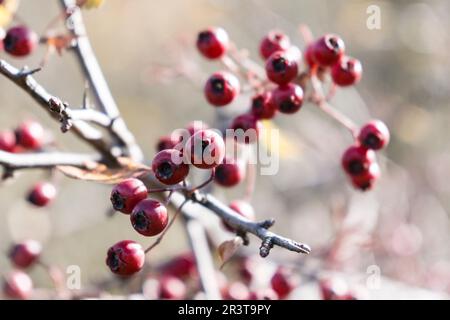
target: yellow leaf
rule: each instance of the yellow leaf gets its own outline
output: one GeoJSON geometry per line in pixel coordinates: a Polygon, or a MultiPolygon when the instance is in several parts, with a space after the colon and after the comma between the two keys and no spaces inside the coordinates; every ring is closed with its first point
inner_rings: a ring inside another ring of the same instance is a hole
{"type": "Polygon", "coordinates": [[[264,129],[262,134],[260,136],[260,143],[272,154],[279,154],[280,158],[285,159],[294,158],[298,156],[301,152],[301,150],[298,143],[295,143],[292,139],[270,120],[263,120],[262,123],[264,129]],[[278,130],[278,139],[272,139],[275,137],[274,130],[278,130]],[[274,148],[279,149],[274,152],[274,148]]]}
{"type": "Polygon", "coordinates": [[[83,7],[88,9],[99,8],[104,2],[104,0],[86,0],[83,5],[83,7]]]}
{"type": "Polygon", "coordinates": [[[3,27],[9,24],[12,19],[13,16],[17,9],[18,5],[18,1],[16,0],[4,0],[0,6],[0,27],[3,27]]]}

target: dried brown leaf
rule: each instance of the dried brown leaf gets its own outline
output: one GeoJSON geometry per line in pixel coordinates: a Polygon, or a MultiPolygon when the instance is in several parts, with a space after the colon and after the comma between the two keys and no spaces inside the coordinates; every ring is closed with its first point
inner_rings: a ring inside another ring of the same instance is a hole
{"type": "Polygon", "coordinates": [[[222,269],[225,264],[232,258],[237,251],[243,244],[243,240],[242,238],[237,236],[234,239],[223,242],[218,248],[218,251],[221,262],[222,263],[220,269],[222,269]]]}

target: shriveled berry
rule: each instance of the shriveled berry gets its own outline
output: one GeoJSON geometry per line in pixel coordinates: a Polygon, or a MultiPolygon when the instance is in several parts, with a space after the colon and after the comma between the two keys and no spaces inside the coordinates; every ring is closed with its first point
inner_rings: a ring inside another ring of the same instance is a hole
{"type": "Polygon", "coordinates": [[[232,187],[238,184],[244,179],[245,175],[245,166],[241,162],[237,160],[232,157],[226,157],[220,165],[216,167],[215,172],[214,181],[218,184],[224,187],[232,187]]]}
{"type": "MultiPolygon", "coordinates": [[[[255,214],[254,210],[252,206],[249,202],[241,200],[233,200],[229,205],[229,207],[240,215],[248,220],[253,221],[255,220],[255,214]]],[[[223,220],[223,225],[228,231],[233,232],[235,231],[233,227],[232,227],[224,221],[223,220]]]]}
{"type": "Polygon", "coordinates": [[[17,143],[23,147],[27,149],[35,150],[40,148],[43,146],[45,135],[44,129],[40,123],[36,121],[32,120],[27,120],[20,124],[16,131],[16,135],[17,143]]]}
{"type": "Polygon", "coordinates": [[[133,241],[129,240],[123,240],[110,247],[107,253],[106,263],[112,272],[118,275],[124,276],[128,276],[133,274],[141,270],[144,264],[145,258],[145,254],[143,249],[141,245],[133,241]]]}
{"type": "Polygon", "coordinates": [[[9,257],[11,261],[16,267],[21,268],[27,268],[29,267],[38,260],[41,253],[42,248],[39,242],[32,240],[27,240],[20,243],[16,244],[12,246],[9,252],[9,257]]]}
{"type": "Polygon", "coordinates": [[[213,73],[207,81],[204,88],[204,93],[207,100],[210,104],[219,107],[225,106],[233,101],[239,93],[240,87],[239,80],[232,74],[228,72],[224,71],[213,73]]]}
{"type": "Polygon", "coordinates": [[[224,299],[229,300],[248,300],[250,297],[250,293],[248,287],[244,284],[241,282],[237,281],[232,283],[224,290],[224,299]]]}
{"type": "Polygon", "coordinates": [[[3,292],[5,296],[11,299],[18,299],[23,300],[27,299],[31,296],[33,288],[33,283],[30,277],[26,273],[19,271],[13,271],[7,275],[4,280],[3,288],[3,292]]]}
{"type": "Polygon", "coordinates": [[[350,86],[355,84],[359,82],[362,76],[363,69],[360,61],[356,59],[346,56],[344,56],[340,61],[333,65],[331,72],[332,78],[334,83],[339,86],[350,86]]]}
{"type": "Polygon", "coordinates": [[[300,86],[292,83],[275,88],[272,92],[272,98],[275,105],[279,111],[286,114],[290,114],[295,113],[300,110],[303,104],[303,96],[304,98],[303,90],[300,86]]]}
{"type": "Polygon", "coordinates": [[[196,265],[195,258],[192,252],[188,252],[179,255],[175,257],[162,266],[161,271],[164,275],[170,275],[176,277],[182,278],[192,276],[196,271],[196,265]]]}
{"type": "Polygon", "coordinates": [[[279,31],[270,31],[261,41],[259,51],[260,49],[260,54],[264,60],[268,59],[274,52],[279,51],[285,51],[289,49],[291,45],[289,37],[283,33],[279,31]]]}
{"type": "Polygon", "coordinates": [[[339,36],[332,34],[327,34],[315,42],[313,46],[312,53],[315,62],[324,67],[328,67],[333,65],[339,61],[344,54],[345,50],[345,45],[343,40],[339,36]]]}
{"type": "Polygon", "coordinates": [[[30,203],[36,206],[41,207],[47,206],[49,204],[55,199],[57,192],[56,187],[52,184],[48,182],[41,182],[39,183],[38,183],[33,187],[29,193],[27,198],[30,203]]]}
{"type": "Polygon", "coordinates": [[[243,114],[233,119],[230,127],[234,132],[235,138],[237,142],[247,144],[256,142],[258,140],[260,132],[262,129],[262,124],[256,116],[252,114],[243,114]]]}
{"type": "Polygon", "coordinates": [[[38,43],[38,38],[37,34],[26,26],[18,26],[10,28],[7,32],[3,42],[4,50],[8,53],[14,56],[19,57],[23,57],[28,55],[33,52],[36,48],[38,43]]]}
{"type": "Polygon", "coordinates": [[[159,284],[159,292],[160,298],[165,299],[178,300],[185,299],[187,290],[186,286],[182,280],[176,277],[167,275],[161,278],[159,284]]]}
{"type": "Polygon", "coordinates": [[[229,38],[227,33],[224,29],[217,27],[212,27],[199,33],[197,39],[197,47],[201,54],[205,57],[209,59],[216,59],[221,57],[225,54],[228,49],[229,45],[229,38]]]}
{"type": "Polygon", "coordinates": [[[374,151],[366,148],[363,146],[355,145],[348,148],[343,155],[342,160],[342,165],[346,173],[352,176],[356,176],[361,175],[369,170],[369,168],[376,160],[374,151]]]}
{"type": "Polygon", "coordinates": [[[137,203],[138,203],[142,200],[147,198],[148,192],[147,188],[141,180],[133,178],[129,178],[122,181],[113,188],[112,190],[110,199],[114,209],[121,212],[126,214],[130,214],[137,203]]]}
{"type": "Polygon", "coordinates": [[[189,172],[189,166],[183,162],[182,154],[179,150],[173,149],[167,149],[159,152],[154,158],[152,164],[152,169],[154,173],[156,178],[161,182],[168,185],[173,185],[179,183],[185,179],[189,172]]]}
{"type": "Polygon", "coordinates": [[[289,54],[286,52],[278,51],[274,53],[267,59],[265,68],[267,76],[271,81],[279,85],[283,85],[287,84],[293,80],[297,76],[298,72],[298,65],[295,59],[289,54]]]}
{"type": "Polygon", "coordinates": [[[264,288],[266,289],[258,289],[255,291],[251,291],[249,299],[252,300],[278,300],[278,295],[273,289],[269,288],[264,288]]]}
{"type": "Polygon", "coordinates": [[[146,199],[138,203],[134,208],[130,216],[130,218],[133,228],[139,233],[145,236],[154,236],[162,232],[166,227],[168,223],[168,216],[166,207],[160,202],[156,200],[150,199],[146,199]]]}
{"type": "Polygon", "coordinates": [[[359,175],[354,176],[350,176],[351,180],[352,183],[355,188],[363,191],[370,190],[379,178],[381,174],[380,168],[378,164],[379,163],[374,162],[370,165],[368,170],[359,175]]]}
{"type": "Polygon", "coordinates": [[[379,120],[372,120],[361,128],[358,138],[359,142],[364,146],[369,149],[378,150],[383,148],[387,146],[390,139],[390,135],[389,130],[383,122],[379,120]]]}
{"type": "Polygon", "coordinates": [[[271,285],[272,289],[276,292],[281,299],[285,298],[298,286],[298,281],[294,274],[289,270],[285,268],[280,267],[274,274],[271,279],[271,285]]]}
{"type": "Polygon", "coordinates": [[[259,119],[270,119],[274,117],[276,113],[277,109],[275,105],[272,100],[272,95],[270,91],[266,91],[264,92],[253,96],[251,104],[251,113],[259,119]]]}
{"type": "Polygon", "coordinates": [[[16,147],[16,137],[14,132],[10,131],[1,131],[0,134],[0,150],[3,151],[10,152],[14,152],[14,151],[16,147]]]}
{"type": "Polygon", "coordinates": [[[218,166],[223,161],[225,154],[225,144],[222,137],[218,133],[213,130],[208,129],[196,132],[193,136],[191,136],[186,144],[186,148],[184,153],[186,162],[189,162],[196,167],[202,169],[210,169],[218,166]]]}

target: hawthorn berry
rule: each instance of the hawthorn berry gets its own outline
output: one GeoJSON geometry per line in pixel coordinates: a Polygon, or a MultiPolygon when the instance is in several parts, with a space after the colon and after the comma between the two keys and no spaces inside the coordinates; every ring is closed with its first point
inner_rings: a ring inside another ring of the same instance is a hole
{"type": "Polygon", "coordinates": [[[248,113],[247,114],[243,114],[234,118],[231,124],[231,129],[234,130],[235,138],[237,142],[242,143],[248,144],[253,143],[257,141],[261,130],[262,130],[262,125],[258,118],[254,114],[248,113]]]}
{"type": "Polygon", "coordinates": [[[352,176],[356,176],[361,175],[368,171],[372,163],[374,163],[376,160],[375,154],[373,150],[368,149],[363,146],[357,145],[353,145],[346,150],[342,157],[342,165],[346,173],[352,176]]]}
{"type": "Polygon", "coordinates": [[[15,270],[5,276],[3,287],[3,292],[5,296],[11,299],[18,299],[23,300],[27,299],[31,296],[33,288],[33,283],[30,277],[24,272],[15,270]]]}
{"type": "Polygon", "coordinates": [[[283,33],[279,31],[270,31],[261,41],[259,50],[261,55],[264,60],[268,59],[274,52],[280,51],[284,51],[288,50],[291,46],[290,40],[288,36],[283,33]]]}
{"type": "Polygon", "coordinates": [[[224,187],[232,187],[240,183],[244,179],[245,175],[245,168],[241,162],[236,160],[232,157],[225,157],[222,163],[216,167],[215,172],[214,181],[218,184],[224,187]]]}
{"type": "Polygon", "coordinates": [[[180,142],[180,136],[171,134],[172,135],[167,135],[159,138],[156,147],[157,152],[164,150],[171,149],[175,149],[180,142]]]}
{"type": "Polygon", "coordinates": [[[210,169],[218,166],[223,160],[225,156],[225,144],[222,137],[218,133],[213,130],[208,129],[206,130],[200,130],[190,137],[186,144],[185,152],[184,153],[186,162],[188,162],[198,168],[203,169],[210,169]]]}
{"type": "Polygon", "coordinates": [[[212,27],[199,33],[197,39],[197,47],[201,54],[205,57],[209,59],[216,59],[221,57],[225,54],[228,49],[229,45],[229,38],[227,33],[224,29],[217,27],[212,27]]]}
{"type": "Polygon", "coordinates": [[[270,119],[274,117],[276,113],[277,109],[275,105],[272,100],[272,95],[270,91],[266,91],[258,94],[252,97],[251,108],[251,113],[259,119],[270,119]]]}
{"type": "Polygon", "coordinates": [[[16,137],[13,131],[1,131],[0,134],[0,150],[8,152],[13,152],[16,148],[16,137]]]}
{"type": "Polygon", "coordinates": [[[346,56],[344,56],[340,61],[333,65],[331,71],[331,75],[334,83],[339,86],[350,86],[355,84],[359,82],[362,76],[362,71],[363,71],[361,63],[359,60],[346,56]]]}
{"type": "Polygon", "coordinates": [[[179,150],[173,149],[166,149],[168,150],[163,150],[156,154],[152,162],[152,169],[154,173],[156,178],[161,182],[167,185],[173,185],[179,183],[185,179],[189,172],[189,166],[183,162],[182,154],[179,150]]]}
{"type": "MultiPolygon", "coordinates": [[[[255,220],[255,213],[253,208],[251,204],[246,201],[240,200],[233,200],[229,205],[229,207],[240,215],[248,220],[253,221],[255,220]]],[[[234,228],[229,225],[224,221],[223,220],[223,225],[228,231],[233,232],[235,231],[234,228]]]]}
{"type": "Polygon", "coordinates": [[[368,170],[359,175],[354,176],[350,176],[353,186],[358,189],[364,191],[369,190],[373,187],[374,183],[378,180],[381,174],[379,165],[375,162],[374,162],[370,165],[368,170]]]}
{"type": "Polygon", "coordinates": [[[42,147],[44,143],[45,134],[44,129],[40,123],[36,121],[32,120],[27,120],[20,124],[15,133],[16,133],[17,144],[18,144],[24,148],[34,150],[38,149],[42,147]]]}
{"type": "Polygon", "coordinates": [[[279,267],[272,277],[270,282],[272,288],[277,294],[279,298],[284,299],[297,287],[298,283],[297,279],[290,270],[286,269],[287,268],[279,267]]]}
{"type": "Polygon", "coordinates": [[[224,299],[229,300],[248,300],[250,297],[250,293],[248,287],[244,284],[241,282],[237,281],[228,285],[228,286],[224,291],[224,299]]]}
{"type": "Polygon", "coordinates": [[[279,111],[286,114],[291,114],[299,111],[302,106],[303,102],[303,89],[298,85],[291,83],[283,86],[279,86],[272,91],[272,96],[273,102],[279,111]]]}
{"type": "Polygon", "coordinates": [[[228,72],[224,71],[213,73],[207,81],[204,88],[204,93],[207,100],[210,104],[219,107],[225,106],[233,101],[239,93],[240,87],[239,80],[232,74],[228,72]]]}
{"type": "MultiPolygon", "coordinates": [[[[248,284],[251,283],[254,278],[254,274],[255,270],[257,267],[257,262],[254,257],[245,257],[239,261],[238,269],[239,273],[239,274],[244,281],[244,282],[248,284]]],[[[238,211],[234,209],[235,211],[239,213],[238,211]]]]}
{"type": "Polygon", "coordinates": [[[358,138],[360,144],[370,149],[377,150],[381,149],[388,145],[390,139],[390,135],[389,130],[383,122],[379,120],[372,120],[361,128],[358,138]]]}
{"type": "Polygon", "coordinates": [[[106,263],[112,272],[118,275],[125,276],[131,275],[141,270],[144,264],[145,260],[145,253],[141,245],[133,241],[129,240],[123,240],[110,247],[107,253],[106,263]]]}
{"type": "Polygon", "coordinates": [[[168,216],[166,207],[160,202],[156,200],[150,199],[146,199],[139,202],[134,208],[130,216],[130,218],[133,228],[139,233],[145,236],[154,236],[162,232],[166,227],[168,223],[168,216]]]}
{"type": "Polygon", "coordinates": [[[269,288],[266,288],[262,289],[257,289],[256,291],[252,291],[249,296],[249,300],[278,300],[278,295],[273,289],[269,288]]]}
{"type": "Polygon", "coordinates": [[[141,180],[133,178],[129,178],[122,181],[113,188],[111,194],[110,199],[114,209],[121,212],[126,214],[130,214],[137,203],[147,198],[148,192],[147,188],[141,180]]]}
{"type": "Polygon", "coordinates": [[[316,41],[313,45],[312,52],[312,56],[315,62],[321,66],[325,67],[329,67],[339,62],[344,54],[345,50],[345,45],[343,40],[339,36],[332,34],[327,34],[316,41]]]}
{"type": "Polygon", "coordinates": [[[33,187],[29,193],[27,198],[30,203],[36,206],[40,207],[44,207],[51,203],[55,199],[57,192],[56,187],[52,184],[48,182],[39,182],[33,187]]]}
{"type": "Polygon", "coordinates": [[[284,85],[290,82],[297,76],[298,72],[298,65],[295,59],[292,58],[294,57],[286,52],[278,51],[274,53],[267,59],[265,68],[267,76],[271,81],[279,85],[284,85]]]}
{"type": "Polygon", "coordinates": [[[197,132],[203,130],[209,129],[209,127],[205,122],[201,121],[192,121],[187,125],[186,129],[189,133],[191,137],[193,135],[197,132]]]}
{"type": "Polygon", "coordinates": [[[32,240],[26,240],[26,241],[16,244],[12,246],[9,252],[9,257],[11,261],[16,267],[23,268],[27,268],[31,265],[38,260],[41,253],[42,248],[39,242],[32,240]]]}
{"type": "Polygon", "coordinates": [[[335,277],[331,278],[327,278],[319,280],[319,286],[323,301],[324,300],[347,300],[345,297],[349,294],[349,289],[347,284],[342,278],[335,277]]]}
{"type": "Polygon", "coordinates": [[[183,254],[182,254],[175,257],[162,266],[161,271],[164,275],[169,275],[180,278],[191,276],[196,273],[196,265],[195,258],[192,252],[188,252],[183,254]]]}
{"type": "Polygon", "coordinates": [[[34,51],[37,46],[38,42],[38,37],[36,33],[27,27],[22,25],[10,28],[7,32],[5,37],[3,40],[3,46],[5,51],[10,54],[17,57],[23,57],[28,55],[34,51]]]}
{"type": "Polygon", "coordinates": [[[160,298],[165,299],[178,300],[185,299],[187,290],[186,286],[182,280],[176,277],[167,275],[161,278],[159,282],[159,294],[160,298]]]}

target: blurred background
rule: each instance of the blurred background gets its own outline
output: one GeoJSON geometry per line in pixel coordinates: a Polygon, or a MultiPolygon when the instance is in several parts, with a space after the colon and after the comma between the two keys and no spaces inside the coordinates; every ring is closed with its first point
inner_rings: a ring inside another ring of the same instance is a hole
{"type": "MultiPolygon", "coordinates": [[[[382,177],[372,192],[363,193],[353,190],[340,168],[341,155],[352,142],[350,134],[314,106],[307,104],[295,116],[279,116],[274,121],[281,131],[288,147],[283,154],[277,176],[258,176],[253,203],[259,219],[274,217],[277,221],[274,230],[281,234],[309,244],[314,249],[311,257],[301,257],[282,249],[274,249],[271,260],[302,264],[309,270],[338,271],[365,284],[368,266],[378,266],[383,276],[408,286],[400,292],[387,286],[371,293],[374,297],[395,298],[416,296],[414,287],[442,294],[450,292],[450,194],[449,89],[450,59],[449,47],[450,2],[443,0],[426,1],[254,0],[129,1],[107,0],[101,9],[88,11],[84,14],[90,38],[106,77],[126,121],[149,159],[153,156],[155,143],[159,137],[194,120],[202,120],[214,125],[217,113],[203,98],[202,87],[209,74],[221,68],[219,64],[203,60],[195,49],[196,32],[208,26],[222,26],[239,48],[247,48],[254,59],[262,64],[257,52],[260,39],[271,29],[282,29],[302,51],[305,45],[298,31],[299,23],[308,25],[316,37],[332,31],[345,40],[348,53],[362,61],[364,69],[363,79],[356,88],[339,90],[332,104],[360,125],[373,118],[383,119],[390,129],[392,137],[389,147],[378,156],[382,169],[382,177]],[[371,4],[381,8],[381,30],[369,30],[366,25],[367,9],[371,4]],[[177,77],[167,70],[180,67],[190,75],[177,77]]],[[[0,186],[0,250],[6,252],[13,242],[28,238],[40,240],[44,246],[44,261],[61,266],[76,265],[81,266],[83,286],[111,276],[104,263],[106,248],[121,239],[132,239],[144,244],[152,242],[136,234],[125,217],[119,214],[108,217],[110,187],[60,177],[58,200],[48,209],[34,209],[24,200],[27,191],[35,181],[47,178],[45,172],[20,172],[17,178],[0,186]]],[[[5,78],[0,77],[0,129],[13,127],[25,118],[36,118],[54,132],[61,150],[86,151],[87,147],[69,134],[60,135],[57,123],[48,118],[33,101],[5,78]]],[[[81,104],[84,80],[71,53],[52,56],[43,70],[35,76],[49,91],[75,105],[81,104]]],[[[50,0],[33,1],[22,0],[18,16],[40,34],[59,10],[58,1],[50,0]]],[[[158,261],[188,249],[181,226],[177,224],[158,249],[153,251],[148,261],[158,261]]],[[[14,59],[0,51],[0,57],[17,66],[37,66],[46,52],[44,47],[28,59],[14,59]]],[[[37,287],[50,286],[46,273],[36,267],[31,273],[37,287]]],[[[231,191],[215,190],[217,196],[227,202],[240,197],[243,186],[231,191]]],[[[7,272],[11,267],[5,255],[0,255],[0,272],[7,272]]],[[[230,109],[248,107],[248,96],[242,96],[230,109]]],[[[259,242],[254,240],[248,251],[256,252],[259,242]]]]}

